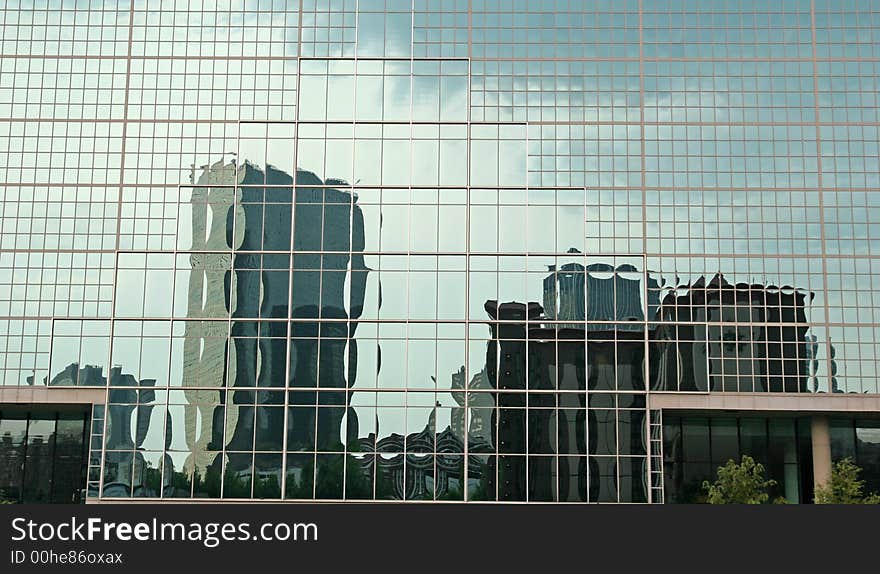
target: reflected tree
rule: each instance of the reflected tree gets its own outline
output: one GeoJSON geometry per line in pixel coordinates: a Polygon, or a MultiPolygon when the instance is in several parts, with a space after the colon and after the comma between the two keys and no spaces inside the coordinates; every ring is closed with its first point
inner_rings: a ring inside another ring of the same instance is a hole
{"type": "Polygon", "coordinates": [[[221,477],[219,469],[214,465],[207,467],[204,477],[197,469],[193,476],[193,487],[194,497],[199,498],[219,498],[221,490],[221,477]]]}
{"type": "Polygon", "coordinates": [[[257,477],[254,483],[253,494],[253,498],[266,499],[276,499],[281,497],[281,486],[277,476],[273,474],[269,475],[264,477],[257,477]]]}
{"type": "Polygon", "coordinates": [[[313,499],[314,469],[314,457],[309,457],[307,462],[302,468],[298,478],[296,473],[290,471],[287,473],[286,486],[286,498],[291,499],[313,499]]]}
{"type": "Polygon", "coordinates": [[[224,480],[223,488],[224,498],[251,498],[251,477],[246,475],[241,475],[233,470],[231,467],[227,466],[224,476],[224,480]]]}

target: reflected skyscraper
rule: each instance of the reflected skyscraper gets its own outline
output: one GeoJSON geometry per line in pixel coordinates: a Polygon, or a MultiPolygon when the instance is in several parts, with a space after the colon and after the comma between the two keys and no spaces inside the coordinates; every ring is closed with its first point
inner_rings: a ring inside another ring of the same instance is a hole
{"type": "Polygon", "coordinates": [[[357,418],[354,410],[348,408],[350,392],[356,385],[358,347],[355,335],[359,319],[363,310],[368,269],[364,260],[364,220],[355,194],[329,187],[310,171],[298,170],[295,211],[296,224],[293,235],[292,317],[297,320],[291,326],[293,338],[292,342],[289,386],[315,388],[319,391],[293,391],[293,404],[317,404],[321,409],[313,412],[319,418],[295,418],[291,432],[296,441],[305,436],[308,444],[315,443],[320,450],[357,438],[357,418]],[[342,436],[344,417],[346,436],[342,436]]]}
{"type": "Polygon", "coordinates": [[[192,272],[189,279],[188,317],[201,320],[231,316],[232,323],[214,320],[188,321],[184,352],[184,384],[188,398],[185,433],[191,454],[185,472],[204,477],[209,471],[231,473],[252,480],[251,456],[239,454],[261,446],[260,437],[279,437],[288,432],[292,449],[315,443],[316,437],[330,442],[319,446],[332,447],[332,440],[339,442],[346,413],[349,433],[357,432],[356,415],[346,407],[356,368],[355,321],[361,313],[367,270],[362,257],[363,225],[353,194],[328,187],[313,174],[299,169],[295,188],[292,176],[269,166],[264,170],[246,161],[242,164],[218,162],[205,168],[194,185],[192,196],[193,239],[192,272]],[[284,394],[270,390],[291,387],[290,404],[309,404],[322,407],[299,411],[285,431],[284,394]],[[228,384],[230,391],[200,392],[197,388],[228,384]],[[325,335],[339,338],[317,344],[319,324],[325,335]],[[269,255],[262,252],[289,252],[296,248],[298,255],[269,255]],[[221,449],[228,452],[225,463],[218,455],[221,449]],[[320,250],[332,250],[335,254],[319,255],[320,250]]]}
{"type": "MultiPolygon", "coordinates": [[[[617,501],[619,482],[629,489],[620,493],[623,500],[637,502],[647,498],[644,469],[633,467],[631,459],[615,459],[588,455],[612,455],[622,451],[628,455],[644,455],[646,451],[644,402],[635,397],[617,405],[610,394],[587,395],[588,391],[644,391],[645,332],[617,328],[612,324],[588,329],[541,325],[546,319],[540,304],[486,301],[486,311],[493,320],[490,324],[493,336],[487,348],[487,373],[494,388],[498,389],[496,407],[493,411],[493,439],[498,455],[489,459],[489,487],[497,490],[499,500],[617,501]],[[616,406],[635,410],[613,411],[616,406]],[[518,452],[536,456],[517,456],[518,452]]],[[[613,290],[614,282],[599,283],[613,290]]]]}
{"type": "MultiPolygon", "coordinates": [[[[192,253],[189,258],[192,270],[189,278],[186,311],[188,317],[195,320],[185,322],[183,377],[186,398],[184,428],[175,428],[172,420],[168,425],[170,432],[183,432],[189,453],[183,472],[204,476],[214,462],[221,447],[225,414],[222,406],[223,392],[203,393],[195,389],[223,384],[227,366],[227,346],[228,326],[226,322],[207,320],[227,316],[231,299],[227,292],[227,279],[232,262],[231,248],[241,244],[244,228],[233,224],[243,219],[243,213],[235,201],[235,187],[244,176],[243,170],[233,162],[225,163],[219,161],[205,167],[197,179],[193,170],[191,204],[192,253]]],[[[234,428],[237,421],[234,417],[230,422],[234,428]]],[[[229,413],[232,418],[237,413],[229,413]]]]}

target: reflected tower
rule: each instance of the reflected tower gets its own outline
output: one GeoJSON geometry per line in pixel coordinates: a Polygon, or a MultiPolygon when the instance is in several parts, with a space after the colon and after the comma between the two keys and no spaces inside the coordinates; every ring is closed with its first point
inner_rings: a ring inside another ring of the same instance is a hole
{"type": "MultiPolygon", "coordinates": [[[[348,403],[347,388],[354,384],[357,351],[353,336],[363,305],[367,270],[363,258],[363,219],[353,194],[328,186],[312,173],[298,169],[295,184],[292,176],[269,165],[264,170],[246,161],[242,164],[218,162],[205,168],[192,192],[193,250],[187,313],[187,325],[184,349],[184,386],[227,386],[230,394],[187,391],[185,430],[190,455],[186,469],[204,475],[211,469],[219,473],[220,459],[215,455],[223,443],[229,452],[226,470],[245,478],[251,473],[250,455],[236,454],[254,450],[254,436],[282,437],[285,432],[283,408],[285,395],[271,390],[292,387],[291,404],[328,405],[290,420],[291,449],[331,448],[329,443],[339,439],[348,403]],[[230,316],[232,322],[208,320],[230,316]],[[286,378],[289,352],[290,380],[286,378]]],[[[356,434],[356,418],[349,412],[347,428],[356,434]]]]}
{"type": "Polygon", "coordinates": [[[296,192],[291,307],[293,317],[289,385],[298,389],[291,392],[292,404],[319,405],[305,416],[295,417],[288,428],[294,443],[287,447],[328,450],[357,439],[357,418],[353,409],[348,408],[357,370],[357,343],[355,337],[357,322],[363,310],[368,269],[364,260],[364,219],[355,194],[328,186],[345,183],[334,180],[323,181],[310,171],[298,170],[296,192]],[[346,437],[341,436],[345,419],[346,437]]]}
{"type": "MultiPolygon", "coordinates": [[[[233,222],[243,220],[243,210],[235,201],[236,185],[245,179],[245,173],[235,162],[225,163],[221,161],[205,167],[196,182],[194,171],[192,177],[194,185],[191,194],[191,219],[192,239],[186,317],[191,320],[185,322],[182,378],[186,400],[183,431],[189,454],[185,464],[187,474],[197,473],[203,477],[214,462],[222,443],[224,412],[222,406],[223,392],[206,393],[193,390],[199,387],[215,387],[223,385],[227,359],[228,321],[209,321],[208,319],[228,317],[230,299],[225,291],[232,262],[232,250],[241,244],[245,230],[233,222]]],[[[175,432],[173,426],[169,425],[169,432],[175,432]]]]}

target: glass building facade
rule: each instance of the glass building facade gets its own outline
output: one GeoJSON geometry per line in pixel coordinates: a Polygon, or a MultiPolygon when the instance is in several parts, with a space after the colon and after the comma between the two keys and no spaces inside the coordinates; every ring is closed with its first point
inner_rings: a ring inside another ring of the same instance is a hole
{"type": "MultiPolygon", "coordinates": [[[[833,458],[855,456],[873,487],[880,483],[880,9],[871,0],[131,0],[0,0],[0,444],[29,453],[28,419],[5,414],[25,388],[65,405],[79,388],[104,390],[81,424],[83,491],[89,501],[124,498],[616,502],[693,501],[692,487],[728,458],[752,453],[779,482],[777,495],[805,503],[812,495],[817,417],[825,421],[833,458]],[[702,409],[668,408],[670,396],[705,398],[702,409]],[[714,396],[731,400],[726,413],[704,411],[714,396]],[[759,402],[776,395],[784,401],[762,410],[759,402]]],[[[4,485],[27,477],[26,454],[4,454],[4,485]]],[[[52,489],[17,499],[53,498],[52,489]]]]}

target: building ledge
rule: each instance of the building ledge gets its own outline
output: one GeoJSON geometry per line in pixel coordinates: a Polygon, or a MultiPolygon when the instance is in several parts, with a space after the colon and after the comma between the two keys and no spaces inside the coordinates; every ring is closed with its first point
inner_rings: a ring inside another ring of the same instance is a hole
{"type": "Polygon", "coordinates": [[[826,413],[880,413],[880,395],[826,394],[796,393],[741,393],[723,392],[701,393],[675,392],[650,392],[649,397],[650,409],[704,411],[764,411],[826,413]]]}
{"type": "Polygon", "coordinates": [[[24,386],[0,386],[0,404],[105,404],[107,391],[105,387],[66,387],[24,386]]]}

